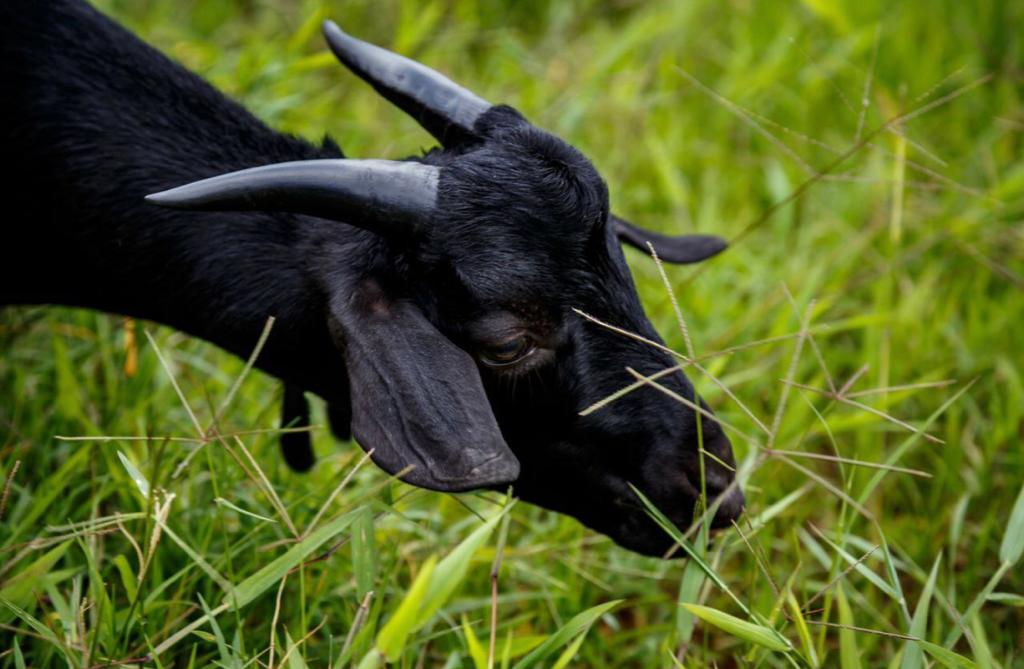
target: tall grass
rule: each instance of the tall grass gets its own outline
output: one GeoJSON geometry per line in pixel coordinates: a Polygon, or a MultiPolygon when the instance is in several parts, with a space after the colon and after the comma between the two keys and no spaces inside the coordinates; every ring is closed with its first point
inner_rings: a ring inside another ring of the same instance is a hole
{"type": "MultiPolygon", "coordinates": [[[[430,667],[1021,666],[1024,661],[1024,491],[1024,386],[1019,327],[1024,320],[1022,2],[739,2],[366,2],[130,2],[105,0],[99,5],[280,128],[316,139],[327,131],[353,156],[398,157],[430,145],[422,131],[332,62],[317,33],[322,18],[437,67],[491,100],[508,102],[590,155],[608,179],[616,211],[661,230],[716,232],[734,240],[728,253],[698,268],[660,267],[641,253],[628,254],[647,310],[702,394],[732,432],[750,507],[737,527],[714,538],[672,524],[649,508],[691,559],[664,562],[630,554],[569,519],[491,494],[443,495],[411,489],[367,464],[359,448],[314,431],[320,463],[311,475],[293,475],[277,454],[278,384],[226,354],[168,329],[88,312],[32,308],[4,310],[0,337],[0,666],[377,666],[430,667]]],[[[657,393],[657,381],[622,370],[622,386],[657,393]]]]}

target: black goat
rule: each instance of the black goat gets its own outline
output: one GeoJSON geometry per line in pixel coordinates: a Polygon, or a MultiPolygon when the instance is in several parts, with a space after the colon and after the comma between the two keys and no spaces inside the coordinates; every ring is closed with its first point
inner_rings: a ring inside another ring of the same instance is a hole
{"type": "MultiPolygon", "coordinates": [[[[286,382],[286,417],[306,415],[304,390],[326,399],[335,431],[374,449],[373,460],[391,474],[413,465],[403,480],[433,490],[454,491],[512,484],[521,498],[566,513],[637,551],[660,554],[671,542],[645,513],[627,483],[635,484],[678,524],[689,525],[700,486],[699,433],[712,457],[703,461],[708,495],[721,497],[714,524],[726,524],[740,513],[744,500],[733,479],[731,446],[718,424],[651,388],[641,389],[584,418],[579,411],[632,381],[625,366],[648,375],[675,364],[665,353],[582,320],[573,307],[650,339],[659,340],[641,307],[619,242],[654,245],[665,261],[696,262],[725,247],[713,236],[666,237],[641,230],[610,214],[606,185],[589,161],[571,146],[530,124],[511,106],[493,106],[423,66],[352,38],[329,22],[324,28],[331,48],[342,62],[436,137],[443,147],[404,161],[348,160],[329,139],[319,147],[277,132],[80,0],[5,0],[0,25],[0,123],[4,154],[0,196],[6,211],[0,280],[0,304],[60,304],[89,307],[165,323],[245,357],[270,315],[278,321],[256,365],[286,382]]],[[[286,442],[286,458],[300,468],[313,464],[308,440],[286,442]]],[[[680,372],[659,382],[692,401],[695,390],[680,372]]]]}

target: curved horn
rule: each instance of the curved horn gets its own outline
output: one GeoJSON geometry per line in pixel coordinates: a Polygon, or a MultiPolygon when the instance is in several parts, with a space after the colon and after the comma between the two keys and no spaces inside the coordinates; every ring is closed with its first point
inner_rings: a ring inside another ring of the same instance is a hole
{"type": "Polygon", "coordinates": [[[429,218],[435,207],[439,174],[438,167],[412,162],[377,160],[326,159],[278,163],[224,174],[146,196],[147,201],[164,207],[211,211],[248,211],[259,210],[292,212],[337,220],[378,232],[409,231],[429,218]]]}
{"type": "Polygon", "coordinates": [[[324,21],[323,30],[327,41],[335,56],[350,70],[372,86],[385,98],[411,116],[444,145],[456,144],[474,136],[474,122],[493,105],[433,70],[409,59],[345,34],[333,21],[324,21]]]}

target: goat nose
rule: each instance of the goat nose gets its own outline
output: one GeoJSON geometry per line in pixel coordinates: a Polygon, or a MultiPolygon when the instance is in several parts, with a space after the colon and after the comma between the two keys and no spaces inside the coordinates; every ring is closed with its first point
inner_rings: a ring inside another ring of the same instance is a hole
{"type": "Polygon", "coordinates": [[[711,529],[719,529],[731,526],[732,523],[740,517],[745,507],[745,497],[740,487],[737,485],[731,488],[728,488],[716,498],[711,499],[711,504],[718,504],[716,512],[711,524],[711,529]]]}

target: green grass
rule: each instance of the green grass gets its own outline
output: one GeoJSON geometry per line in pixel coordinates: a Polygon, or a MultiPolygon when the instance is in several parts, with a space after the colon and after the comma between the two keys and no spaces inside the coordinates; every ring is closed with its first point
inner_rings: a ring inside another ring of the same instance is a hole
{"type": "MultiPolygon", "coordinates": [[[[310,476],[288,472],[276,449],[279,384],[257,372],[247,377],[219,426],[224,437],[197,449],[195,428],[174,383],[205,428],[244,365],[212,347],[151,323],[131,326],[139,345],[137,374],[127,375],[124,319],[67,309],[7,309],[0,326],[0,478],[10,481],[0,516],[0,667],[97,666],[156,654],[145,667],[267,666],[308,667],[378,666],[383,649],[402,667],[490,667],[491,570],[499,564],[495,666],[623,667],[945,666],[1024,667],[1024,571],[1018,563],[1024,534],[1024,459],[1024,334],[1024,113],[1022,107],[1024,2],[876,2],[523,2],[478,6],[472,2],[103,1],[98,4],[163,50],[208,77],[275,127],[315,138],[331,133],[352,157],[401,157],[431,145],[428,136],[328,57],[317,26],[328,15],[354,34],[396,49],[446,72],[488,99],[510,103],[589,154],[609,181],[616,211],[654,228],[740,237],[727,253],[699,268],[666,268],[705,373],[689,373],[722,420],[759,443],[734,436],[750,502],[745,521],[707,546],[692,536],[694,560],[664,562],[632,555],[569,519],[519,503],[485,533],[473,533],[505,503],[497,495],[443,495],[411,489],[360,462],[361,450],[315,433],[319,464],[310,476]],[[141,331],[152,332],[170,375],[141,331]],[[907,468],[924,474],[866,467],[865,462],[907,468]],[[785,198],[831,165],[792,202],[785,198]],[[63,441],[57,435],[123,438],[63,441]]],[[[629,252],[645,306],[671,347],[686,350],[667,292],[651,259],[629,252]]]]}

